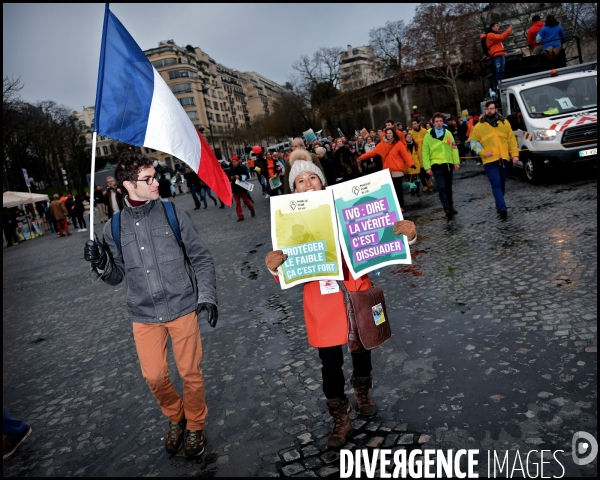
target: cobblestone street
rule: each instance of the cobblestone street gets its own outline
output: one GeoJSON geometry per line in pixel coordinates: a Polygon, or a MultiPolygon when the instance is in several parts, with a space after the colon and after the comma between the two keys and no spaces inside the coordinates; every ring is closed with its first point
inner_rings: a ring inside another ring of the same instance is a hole
{"type": "MultiPolygon", "coordinates": [[[[61,238],[48,232],[43,237],[3,250],[3,408],[31,425],[33,433],[3,465],[3,476],[339,476],[339,454],[325,448],[332,421],[326,411],[317,350],[308,345],[303,319],[301,286],[282,291],[265,267],[264,257],[271,249],[269,203],[255,187],[256,217],[237,224],[234,208],[194,210],[191,195],[177,196],[174,201],[188,209],[216,263],[220,321],[214,330],[201,318],[207,405],[207,451],[197,462],[167,455],[163,446],[168,424],[141,375],[125,305],[124,285],[93,284],[83,253],[87,232],[61,238]]],[[[406,195],[406,218],[415,222],[420,240],[412,246],[413,265],[384,268],[372,281],[384,289],[393,338],[373,353],[374,397],[380,412],[368,422],[352,414],[355,431],[347,448],[434,449],[480,449],[478,472],[487,477],[487,452],[546,450],[564,450],[556,454],[567,476],[596,476],[597,461],[578,467],[571,458],[572,434],[582,430],[597,436],[597,170],[540,185],[528,185],[520,174],[512,175],[507,182],[508,221],[498,217],[489,183],[482,168],[470,164],[455,174],[454,197],[459,214],[447,221],[436,192],[418,197],[406,195]]],[[[547,463],[543,474],[561,476],[561,465],[554,461],[547,463]]],[[[171,375],[179,392],[183,389],[171,355],[171,375]]],[[[346,378],[350,378],[350,357],[346,353],[346,378]]],[[[352,387],[346,392],[355,407],[352,387]]]]}

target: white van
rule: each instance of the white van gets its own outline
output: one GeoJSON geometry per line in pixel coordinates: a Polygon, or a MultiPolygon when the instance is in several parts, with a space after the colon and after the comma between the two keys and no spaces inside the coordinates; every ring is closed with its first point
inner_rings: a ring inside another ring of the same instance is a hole
{"type": "Polygon", "coordinates": [[[596,61],[503,80],[498,84],[503,113],[511,125],[517,139],[520,152],[520,161],[514,166],[524,169],[527,179],[532,182],[537,182],[550,169],[559,167],[568,169],[578,165],[589,164],[597,164],[597,77],[596,61]]]}

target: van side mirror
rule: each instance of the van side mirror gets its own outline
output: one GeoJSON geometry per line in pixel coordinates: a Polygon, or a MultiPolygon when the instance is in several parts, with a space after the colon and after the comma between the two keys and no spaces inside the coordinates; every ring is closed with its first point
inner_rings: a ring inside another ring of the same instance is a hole
{"type": "Polygon", "coordinates": [[[511,128],[513,131],[518,129],[519,128],[519,124],[518,120],[517,115],[513,114],[511,114],[507,116],[507,119],[511,126],[511,128]]]}

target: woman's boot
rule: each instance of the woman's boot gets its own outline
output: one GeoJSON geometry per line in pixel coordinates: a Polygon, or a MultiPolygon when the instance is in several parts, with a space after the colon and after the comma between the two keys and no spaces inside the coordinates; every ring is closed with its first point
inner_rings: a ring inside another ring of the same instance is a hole
{"type": "MultiPolygon", "coordinates": [[[[433,185],[431,181],[431,179],[427,179],[428,190],[430,193],[433,189],[433,185]]],[[[423,189],[424,191],[426,190],[424,189],[423,189]]]]}
{"type": "Polygon", "coordinates": [[[377,407],[369,393],[369,389],[373,387],[372,377],[356,377],[352,376],[351,383],[354,388],[354,392],[358,407],[359,414],[366,417],[373,417],[377,412],[377,407]]]}
{"type": "Polygon", "coordinates": [[[348,437],[350,436],[353,430],[349,416],[351,409],[351,405],[347,398],[342,399],[332,399],[327,401],[327,405],[329,410],[329,414],[334,418],[334,425],[327,442],[327,447],[330,448],[338,449],[344,446],[347,442],[348,437]]]}

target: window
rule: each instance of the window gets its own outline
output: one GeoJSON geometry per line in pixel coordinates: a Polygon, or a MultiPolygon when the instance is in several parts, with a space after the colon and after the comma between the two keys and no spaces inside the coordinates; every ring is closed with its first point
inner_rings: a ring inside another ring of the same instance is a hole
{"type": "Polygon", "coordinates": [[[197,73],[193,72],[189,70],[174,70],[168,72],[169,74],[169,79],[171,80],[179,78],[199,78],[197,73]]]}
{"type": "Polygon", "coordinates": [[[182,106],[186,106],[195,105],[194,98],[192,97],[183,97],[185,98],[180,98],[179,101],[182,106]]]}
{"type": "Polygon", "coordinates": [[[96,147],[96,155],[101,155],[101,152],[99,147],[96,147]]]}
{"type": "Polygon", "coordinates": [[[115,149],[114,144],[110,144],[110,152],[114,154],[115,153],[115,149]]]}
{"type": "Polygon", "coordinates": [[[213,102],[213,105],[214,109],[219,110],[219,107],[218,102],[213,102]]]}
{"type": "Polygon", "coordinates": [[[188,111],[186,112],[189,118],[193,120],[196,119],[198,119],[197,111],[188,111]]]}
{"type": "Polygon", "coordinates": [[[205,98],[204,101],[206,107],[211,108],[211,104],[210,100],[209,100],[205,98]]]}
{"type": "Polygon", "coordinates": [[[207,115],[208,119],[213,120],[214,117],[213,116],[212,112],[207,112],[207,115]]]}
{"type": "Polygon", "coordinates": [[[358,49],[353,49],[352,51],[353,55],[358,55],[360,52],[360,50],[358,49]]]}
{"type": "Polygon", "coordinates": [[[174,58],[166,58],[168,59],[157,60],[159,61],[152,62],[152,64],[156,69],[167,66],[176,64],[176,59],[174,58]]]}
{"type": "Polygon", "coordinates": [[[172,92],[174,93],[191,92],[191,84],[187,83],[176,85],[175,85],[171,87],[172,92]]]}
{"type": "Polygon", "coordinates": [[[103,147],[103,151],[104,155],[108,155],[109,152],[107,146],[103,146],[102,149],[103,147]]]}
{"type": "Polygon", "coordinates": [[[211,97],[216,98],[217,98],[217,96],[215,90],[211,89],[210,92],[211,97]]]}
{"type": "Polygon", "coordinates": [[[220,114],[216,114],[216,119],[219,123],[221,120],[221,116],[220,114]]]}

